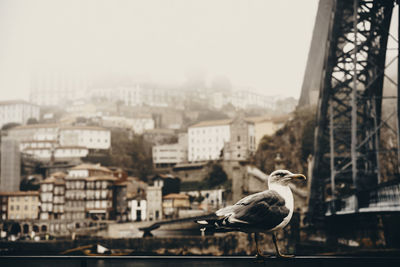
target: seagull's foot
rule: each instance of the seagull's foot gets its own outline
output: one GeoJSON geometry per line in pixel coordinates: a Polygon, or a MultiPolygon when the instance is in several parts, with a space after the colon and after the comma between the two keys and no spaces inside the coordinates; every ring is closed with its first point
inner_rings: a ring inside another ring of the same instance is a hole
{"type": "Polygon", "coordinates": [[[257,253],[255,257],[255,262],[259,262],[257,263],[263,262],[267,259],[272,257],[272,255],[266,255],[259,253],[257,253]]]}
{"type": "Polygon", "coordinates": [[[296,256],[294,255],[289,255],[278,253],[277,256],[279,258],[293,258],[296,256]]]}

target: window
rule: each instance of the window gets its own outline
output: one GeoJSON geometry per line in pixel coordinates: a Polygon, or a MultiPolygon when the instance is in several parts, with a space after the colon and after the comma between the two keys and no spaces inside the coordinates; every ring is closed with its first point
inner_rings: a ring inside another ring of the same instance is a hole
{"type": "Polygon", "coordinates": [[[237,136],[237,141],[240,142],[240,136],[241,135],[237,136]]]}

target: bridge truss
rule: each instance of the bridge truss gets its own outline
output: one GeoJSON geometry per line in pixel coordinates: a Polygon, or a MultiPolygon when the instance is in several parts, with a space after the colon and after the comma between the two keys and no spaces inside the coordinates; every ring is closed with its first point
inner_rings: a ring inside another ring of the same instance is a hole
{"type": "Polygon", "coordinates": [[[395,0],[332,0],[332,11],[329,18],[330,22],[319,96],[317,111],[317,125],[315,135],[311,190],[309,202],[309,214],[314,218],[325,216],[328,207],[329,213],[335,213],[341,210],[346,202],[345,195],[352,200],[353,213],[368,206],[371,199],[371,190],[377,187],[381,182],[380,154],[380,130],[387,125],[386,118],[382,118],[383,83],[385,76],[385,68],[396,61],[396,58],[387,63],[386,56],[388,38],[393,38],[388,34],[395,0]]]}

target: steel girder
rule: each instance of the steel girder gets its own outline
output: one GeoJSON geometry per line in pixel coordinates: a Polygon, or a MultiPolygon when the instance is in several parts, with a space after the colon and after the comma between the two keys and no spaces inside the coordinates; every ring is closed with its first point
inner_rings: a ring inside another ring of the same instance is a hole
{"type": "Polygon", "coordinates": [[[358,201],[356,207],[362,207],[367,200],[362,197],[362,192],[376,186],[379,179],[379,161],[378,157],[379,135],[379,126],[381,122],[382,89],[383,85],[387,41],[394,0],[334,0],[330,21],[331,20],[327,43],[328,48],[325,58],[323,75],[317,111],[317,125],[314,144],[314,157],[309,205],[309,213],[314,218],[321,217],[325,214],[325,201],[338,199],[346,193],[356,193],[358,201]]]}

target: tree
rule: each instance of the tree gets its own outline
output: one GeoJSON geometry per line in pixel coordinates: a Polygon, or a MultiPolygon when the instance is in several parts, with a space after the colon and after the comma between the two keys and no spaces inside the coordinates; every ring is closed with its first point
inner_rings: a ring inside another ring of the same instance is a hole
{"type": "Polygon", "coordinates": [[[111,148],[110,159],[111,165],[129,169],[132,169],[133,174],[138,177],[145,181],[147,180],[147,176],[151,174],[153,169],[151,147],[149,143],[145,141],[143,137],[138,135],[133,135],[130,139],[128,131],[113,130],[111,134],[111,148]]]}
{"type": "Polygon", "coordinates": [[[9,123],[7,123],[3,125],[1,130],[5,131],[15,127],[20,126],[20,125],[19,123],[11,122],[9,123]]]}
{"type": "Polygon", "coordinates": [[[27,120],[27,125],[29,125],[38,124],[38,120],[35,118],[32,117],[27,120]]]}
{"type": "Polygon", "coordinates": [[[209,188],[214,188],[225,183],[227,180],[227,175],[220,164],[216,163],[214,163],[211,167],[211,169],[204,181],[204,187],[209,188]]]}
{"type": "Polygon", "coordinates": [[[36,177],[32,176],[28,176],[28,177],[23,178],[20,183],[20,191],[38,191],[40,187],[40,180],[36,177]]]}

